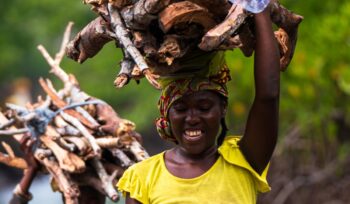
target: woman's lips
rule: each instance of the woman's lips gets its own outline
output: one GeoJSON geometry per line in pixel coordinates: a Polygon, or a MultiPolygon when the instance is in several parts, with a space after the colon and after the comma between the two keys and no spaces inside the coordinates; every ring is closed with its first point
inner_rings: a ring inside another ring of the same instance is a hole
{"type": "Polygon", "coordinates": [[[195,142],[201,139],[203,135],[203,132],[200,130],[186,130],[183,135],[185,139],[186,140],[190,142],[195,142]]]}

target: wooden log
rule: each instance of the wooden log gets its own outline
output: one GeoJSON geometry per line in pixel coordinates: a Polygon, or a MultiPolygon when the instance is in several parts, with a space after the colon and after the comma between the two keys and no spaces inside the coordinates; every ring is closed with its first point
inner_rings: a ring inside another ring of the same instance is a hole
{"type": "Polygon", "coordinates": [[[132,33],[133,39],[133,43],[135,46],[137,48],[143,51],[142,53],[144,54],[145,58],[151,58],[156,56],[158,48],[156,38],[148,31],[135,31],[133,32],[132,33]]]}
{"type": "Polygon", "coordinates": [[[77,156],[74,154],[62,148],[54,141],[56,139],[53,137],[60,137],[60,136],[53,128],[49,126],[47,129],[46,134],[45,132],[46,135],[41,136],[40,139],[47,147],[51,149],[57,160],[59,164],[60,168],[69,172],[74,173],[81,172],[85,170],[85,162],[77,156]]]}
{"type": "Polygon", "coordinates": [[[150,72],[149,67],[143,57],[139,50],[134,46],[129,36],[129,34],[124,25],[118,10],[117,10],[110,5],[108,5],[108,8],[110,13],[111,21],[111,25],[119,41],[123,46],[126,52],[131,56],[135,63],[141,70],[142,72],[150,83],[150,84],[154,86],[155,88],[160,89],[160,86],[157,81],[157,76],[150,72]]]}
{"type": "Polygon", "coordinates": [[[290,39],[286,31],[281,28],[279,30],[274,32],[276,38],[278,42],[280,53],[280,67],[283,72],[286,69],[290,62],[292,57],[292,53],[294,49],[292,46],[293,46],[290,41],[290,39]]]}
{"type": "Polygon", "coordinates": [[[158,51],[159,58],[159,62],[162,63],[166,63],[169,65],[171,65],[175,59],[184,56],[187,52],[189,48],[189,42],[187,45],[185,40],[183,40],[180,36],[172,35],[166,35],[164,41],[161,45],[158,51]]]}
{"type": "Polygon", "coordinates": [[[286,69],[290,62],[294,54],[295,47],[296,47],[298,28],[299,25],[303,19],[303,17],[294,13],[282,6],[279,2],[274,0],[272,4],[270,5],[272,22],[273,21],[278,27],[282,28],[274,35],[278,38],[277,39],[280,44],[280,47],[287,44],[288,49],[283,51],[283,56],[281,57],[280,64],[282,72],[286,69]]]}
{"type": "Polygon", "coordinates": [[[108,197],[113,201],[117,201],[119,197],[118,196],[118,192],[117,194],[115,187],[114,189],[113,180],[116,178],[117,174],[117,170],[115,171],[110,175],[109,176],[101,162],[101,161],[96,158],[92,158],[91,161],[92,165],[95,169],[99,177],[102,182],[102,187],[108,197]]]}
{"type": "Polygon", "coordinates": [[[159,15],[159,21],[160,27],[164,33],[167,33],[170,29],[179,24],[189,24],[194,23],[199,24],[204,27],[205,32],[214,27],[216,24],[215,19],[214,21],[213,16],[207,9],[188,1],[184,1],[171,4],[162,11],[159,15]]]}
{"type": "Polygon", "coordinates": [[[157,16],[149,13],[145,10],[144,4],[146,0],[139,0],[136,4],[124,7],[121,11],[120,14],[121,15],[126,27],[130,29],[139,30],[147,30],[148,27],[153,20],[157,19],[157,16]]]}
{"type": "Polygon", "coordinates": [[[231,5],[229,1],[227,0],[187,0],[207,9],[208,9],[209,12],[212,13],[215,20],[218,23],[224,20],[224,19],[227,15],[231,7],[231,5]]]}
{"type": "Polygon", "coordinates": [[[146,11],[147,12],[151,14],[156,14],[160,12],[162,10],[167,6],[170,4],[171,0],[146,0],[144,3],[144,8],[146,11]]]}
{"type": "MultiPolygon", "coordinates": [[[[43,89],[48,95],[51,99],[54,105],[55,105],[60,108],[67,106],[67,103],[61,99],[60,98],[54,90],[48,86],[48,84],[43,80],[45,79],[40,78],[39,81],[40,84],[43,89]]],[[[98,127],[98,125],[92,123],[83,116],[74,110],[70,109],[66,109],[68,110],[64,110],[64,112],[74,117],[75,117],[85,125],[90,128],[93,129],[97,129],[98,127]]]]}
{"type": "Polygon", "coordinates": [[[108,26],[106,22],[102,17],[98,17],[92,21],[87,25],[77,34],[73,40],[69,42],[66,49],[66,53],[68,57],[78,62],[79,63],[83,63],[86,59],[94,57],[103,47],[107,43],[113,40],[107,33],[102,31],[108,30],[108,26]]]}
{"type": "Polygon", "coordinates": [[[21,169],[25,169],[28,167],[27,162],[23,159],[15,156],[15,155],[12,149],[7,143],[3,142],[2,141],[2,146],[3,146],[7,153],[7,155],[1,152],[0,153],[0,163],[2,163],[8,166],[21,169]]]}
{"type": "Polygon", "coordinates": [[[39,153],[41,151],[36,151],[34,155],[37,160],[44,166],[53,178],[54,180],[57,184],[59,189],[63,194],[65,201],[64,203],[69,204],[78,204],[78,199],[77,199],[80,193],[77,184],[73,182],[73,181],[68,173],[62,170],[56,161],[46,158],[48,157],[43,157],[43,155],[39,153]]]}
{"type": "Polygon", "coordinates": [[[248,15],[249,14],[245,13],[242,7],[238,5],[232,5],[232,7],[226,19],[221,23],[216,26],[212,29],[207,32],[202,38],[201,43],[197,46],[201,49],[206,51],[210,51],[216,49],[220,44],[226,40],[237,31],[237,30],[244,22],[248,15]]]}

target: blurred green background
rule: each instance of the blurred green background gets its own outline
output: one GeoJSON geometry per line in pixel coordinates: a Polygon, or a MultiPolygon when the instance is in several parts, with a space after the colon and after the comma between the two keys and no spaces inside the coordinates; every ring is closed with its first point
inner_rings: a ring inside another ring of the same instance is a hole
{"type": "MultiPolygon", "coordinates": [[[[310,0],[306,1],[282,0],[282,4],[289,9],[303,16],[304,20],[299,27],[298,43],[293,60],[287,70],[281,74],[280,129],[279,145],[273,159],[270,176],[272,192],[261,198],[260,203],[329,203],[337,201],[337,203],[350,203],[345,190],[350,187],[350,181],[344,183],[344,178],[350,178],[349,166],[350,114],[350,2],[345,0],[327,1],[310,0]],[[318,174],[323,176],[315,178],[318,174]]],[[[96,16],[87,5],[83,5],[81,1],[63,0],[58,1],[44,0],[30,0],[24,1],[15,0],[1,2],[0,13],[1,20],[0,35],[0,103],[10,100],[14,89],[23,85],[28,88],[34,97],[42,93],[37,81],[39,77],[48,77],[57,80],[48,73],[49,66],[35,47],[39,44],[43,44],[51,54],[56,53],[59,48],[63,32],[69,21],[74,21],[73,36],[96,16]]],[[[151,87],[144,78],[139,86],[133,81],[125,87],[118,90],[113,87],[114,78],[119,71],[120,50],[116,49],[113,43],[108,43],[98,55],[81,65],[67,58],[64,59],[61,65],[67,72],[72,73],[77,77],[83,90],[96,97],[103,99],[113,106],[120,116],[135,122],[138,130],[144,137],[146,147],[152,155],[170,146],[157,137],[153,120],[158,116],[157,103],[159,92],[151,87]]],[[[227,52],[227,62],[231,70],[232,81],[229,83],[230,97],[228,121],[231,134],[242,134],[248,111],[254,94],[253,85],[253,59],[244,57],[239,50],[227,52]]],[[[61,87],[60,82],[56,81],[56,87],[61,87]]],[[[1,171],[6,168],[1,166],[1,171]]]]}

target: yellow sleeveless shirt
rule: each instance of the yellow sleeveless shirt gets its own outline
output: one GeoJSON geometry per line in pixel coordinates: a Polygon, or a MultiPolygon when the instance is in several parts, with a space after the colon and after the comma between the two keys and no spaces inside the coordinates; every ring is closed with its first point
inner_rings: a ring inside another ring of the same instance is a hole
{"type": "Polygon", "coordinates": [[[160,153],[130,167],[124,174],[117,184],[118,190],[124,194],[129,193],[131,198],[135,199],[144,204],[214,204],[252,204],[256,203],[257,195],[260,192],[268,192],[270,188],[266,180],[267,168],[261,175],[257,174],[245,159],[239,148],[237,143],[241,137],[228,136],[219,148],[220,157],[208,171],[197,177],[189,179],[185,179],[174,176],[167,170],[164,160],[164,152],[160,153]]]}

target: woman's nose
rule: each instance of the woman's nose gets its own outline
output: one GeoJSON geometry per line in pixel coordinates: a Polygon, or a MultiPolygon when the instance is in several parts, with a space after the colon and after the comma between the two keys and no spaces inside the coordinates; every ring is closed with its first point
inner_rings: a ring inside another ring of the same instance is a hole
{"type": "Polygon", "coordinates": [[[190,109],[189,109],[186,114],[185,122],[191,125],[198,124],[196,123],[200,122],[200,119],[198,114],[197,111],[190,109]]]}

